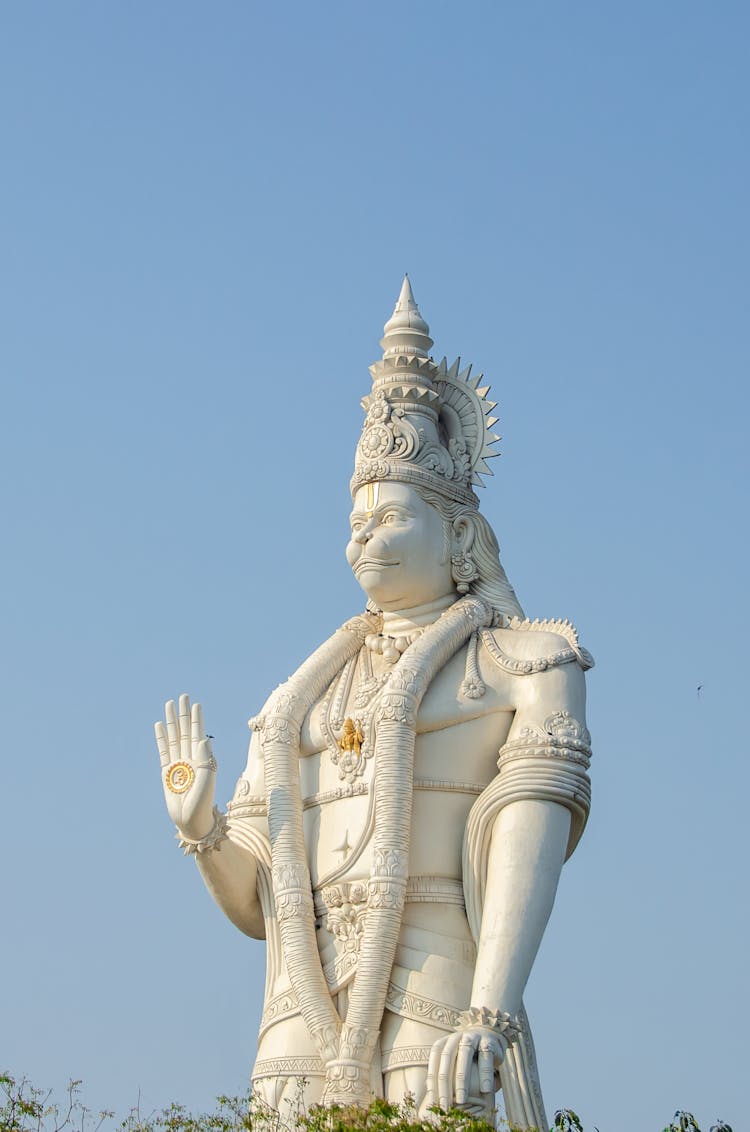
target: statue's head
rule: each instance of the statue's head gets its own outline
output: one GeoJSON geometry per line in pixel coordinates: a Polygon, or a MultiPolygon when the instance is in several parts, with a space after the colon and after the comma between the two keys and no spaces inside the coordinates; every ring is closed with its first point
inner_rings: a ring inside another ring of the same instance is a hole
{"type": "Polygon", "coordinates": [[[492,432],[494,404],[487,399],[488,387],[481,387],[481,375],[471,380],[471,365],[461,371],[460,361],[435,363],[427,352],[433,344],[406,277],[394,313],[385,327],[382,360],[372,365],[373,391],[362,402],[367,414],[357,449],[352,480],[352,537],[346,552],[356,576],[374,606],[387,611],[410,608],[450,595],[472,592],[488,601],[499,615],[521,615],[521,609],[501,565],[496,537],[480,512],[475,489],[499,438],[492,432]]]}

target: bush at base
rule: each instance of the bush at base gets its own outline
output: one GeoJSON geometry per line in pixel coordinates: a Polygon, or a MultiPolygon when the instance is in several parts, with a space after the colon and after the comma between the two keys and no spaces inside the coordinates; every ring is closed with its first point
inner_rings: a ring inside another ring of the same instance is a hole
{"type": "MultiPolygon", "coordinates": [[[[298,1101],[289,1105],[286,1113],[276,1113],[251,1093],[235,1097],[218,1097],[216,1109],[210,1113],[194,1115],[177,1102],[162,1111],[145,1116],[136,1107],[115,1125],[116,1132],[497,1132],[493,1125],[458,1110],[446,1112],[435,1109],[429,1122],[420,1119],[413,1103],[396,1105],[377,1099],[367,1109],[339,1107],[303,1109],[301,1089],[298,1101]]],[[[93,1112],[80,1099],[80,1081],[70,1081],[64,1102],[54,1101],[51,1092],[34,1087],[26,1078],[17,1079],[6,1073],[0,1075],[0,1132],[99,1132],[105,1124],[115,1120],[115,1113],[108,1111],[93,1112]]],[[[563,1109],[555,1113],[551,1132],[585,1132],[580,1119],[573,1110],[563,1109]]],[[[690,1113],[678,1111],[662,1132],[702,1132],[690,1113]]],[[[720,1119],[709,1132],[733,1132],[730,1126],[720,1119]]],[[[514,1132],[504,1119],[499,1121],[499,1129],[514,1132]]]]}

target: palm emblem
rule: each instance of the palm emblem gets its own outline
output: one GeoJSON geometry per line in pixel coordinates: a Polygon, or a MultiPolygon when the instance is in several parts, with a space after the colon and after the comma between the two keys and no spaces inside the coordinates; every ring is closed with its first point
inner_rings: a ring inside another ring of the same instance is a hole
{"type": "Polygon", "coordinates": [[[155,724],[155,734],[161,762],[163,784],[168,812],[178,829],[189,838],[199,839],[209,832],[213,823],[213,805],[216,764],[204,726],[202,709],[199,703],[190,704],[189,697],[184,694],[179,697],[179,709],[172,699],[165,704],[165,722],[160,721],[155,724]]]}

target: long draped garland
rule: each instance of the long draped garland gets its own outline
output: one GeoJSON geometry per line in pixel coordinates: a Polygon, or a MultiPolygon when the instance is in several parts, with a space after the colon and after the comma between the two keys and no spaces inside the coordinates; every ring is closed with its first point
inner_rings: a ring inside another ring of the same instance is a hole
{"type": "Polygon", "coordinates": [[[357,971],[345,1019],[339,1018],[326,983],[316,943],[312,887],[303,832],[299,767],[301,727],[307,715],[346,662],[357,654],[367,634],[380,631],[380,619],[370,613],[350,620],[320,648],[270,697],[259,722],[265,764],[274,897],[284,959],[300,1010],[326,1069],[325,1103],[367,1103],[370,1098],[371,1061],[380,1029],[401,923],[408,876],[416,720],[420,703],[433,678],[477,629],[491,625],[494,613],[483,600],[469,595],[454,604],[414,642],[396,664],[375,711],[375,826],[372,869],[368,884],[368,903],[357,971]]]}

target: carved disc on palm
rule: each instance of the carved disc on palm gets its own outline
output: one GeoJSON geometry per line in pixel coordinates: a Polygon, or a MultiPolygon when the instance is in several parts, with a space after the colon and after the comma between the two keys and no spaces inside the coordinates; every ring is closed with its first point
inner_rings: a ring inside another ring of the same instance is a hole
{"type": "Polygon", "coordinates": [[[178,762],[171,765],[168,769],[165,778],[166,785],[169,790],[176,794],[183,794],[190,788],[194,781],[195,777],[195,773],[193,768],[188,762],[178,762]]]}

